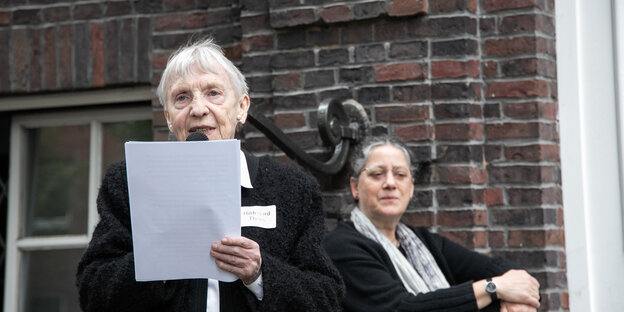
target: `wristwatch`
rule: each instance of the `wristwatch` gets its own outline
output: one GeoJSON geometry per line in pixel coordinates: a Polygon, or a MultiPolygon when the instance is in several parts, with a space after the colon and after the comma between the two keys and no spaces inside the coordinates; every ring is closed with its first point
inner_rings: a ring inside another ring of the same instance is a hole
{"type": "Polygon", "coordinates": [[[485,289],[486,291],[490,296],[493,302],[497,300],[498,300],[497,294],[496,293],[497,289],[496,285],[492,280],[491,278],[487,278],[486,280],[486,284],[485,289]]]}

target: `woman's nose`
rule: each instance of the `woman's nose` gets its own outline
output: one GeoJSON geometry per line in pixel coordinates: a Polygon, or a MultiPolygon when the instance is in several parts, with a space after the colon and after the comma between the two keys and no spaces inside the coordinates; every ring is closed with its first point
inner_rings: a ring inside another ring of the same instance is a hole
{"type": "Polygon", "coordinates": [[[190,115],[196,117],[201,117],[209,113],[210,111],[209,107],[208,106],[208,102],[205,100],[200,96],[194,96],[191,104],[190,115]]]}
{"type": "Polygon", "coordinates": [[[392,172],[388,172],[385,176],[384,188],[385,187],[390,188],[394,188],[396,185],[396,181],[392,172]]]}

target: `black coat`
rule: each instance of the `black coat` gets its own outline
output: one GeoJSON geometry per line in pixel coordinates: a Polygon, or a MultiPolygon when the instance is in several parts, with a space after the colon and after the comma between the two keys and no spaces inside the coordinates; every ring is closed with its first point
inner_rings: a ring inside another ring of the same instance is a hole
{"type": "MultiPolygon", "coordinates": [[[[324,247],[343,277],[346,288],[346,296],[343,302],[344,311],[477,311],[478,309],[472,286],[473,281],[500,275],[512,268],[511,264],[501,259],[491,258],[469,250],[441,236],[431,233],[426,228],[411,228],[432,254],[451,287],[430,292],[414,295],[408,292],[404,287],[388,255],[382,245],[366,237],[357,231],[352,223],[341,223],[325,238],[324,247]]],[[[498,311],[496,305],[489,305],[488,310],[498,311]]]]}
{"type": "MultiPolygon", "coordinates": [[[[341,278],[322,248],[323,224],[322,204],[317,183],[313,178],[292,166],[280,163],[268,157],[246,157],[253,189],[241,189],[242,206],[277,205],[277,225],[275,229],[265,229],[253,227],[242,227],[242,235],[259,243],[262,258],[263,300],[259,302],[253,293],[238,280],[231,283],[220,282],[220,311],[334,311],[339,309],[339,303],[344,291],[341,278]]],[[[93,237],[78,267],[77,280],[81,308],[86,311],[206,311],[207,279],[142,282],[135,282],[133,254],[125,163],[118,163],[109,168],[100,188],[97,204],[101,219],[94,232],[93,237]]]]}

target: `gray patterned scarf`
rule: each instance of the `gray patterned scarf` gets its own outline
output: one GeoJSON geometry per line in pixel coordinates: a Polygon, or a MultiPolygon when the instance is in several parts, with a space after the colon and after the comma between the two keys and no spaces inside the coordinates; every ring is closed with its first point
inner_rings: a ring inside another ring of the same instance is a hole
{"type": "Polygon", "coordinates": [[[410,292],[414,294],[425,293],[442,288],[448,288],[449,285],[431,253],[411,229],[400,222],[397,228],[397,236],[400,244],[407,254],[407,259],[400,251],[388,238],[378,231],[369,219],[356,207],[351,213],[351,219],[357,231],[376,242],[380,243],[389,256],[405,288],[410,292]]]}

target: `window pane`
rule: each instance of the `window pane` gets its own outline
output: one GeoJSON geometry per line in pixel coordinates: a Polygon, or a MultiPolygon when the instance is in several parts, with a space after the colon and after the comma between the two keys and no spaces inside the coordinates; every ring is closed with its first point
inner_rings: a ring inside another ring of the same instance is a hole
{"type": "Polygon", "coordinates": [[[104,173],[107,167],[111,164],[125,159],[124,147],[124,143],[128,141],[152,141],[153,139],[151,120],[141,120],[137,121],[133,121],[108,123],[103,124],[103,143],[102,172],[104,173]]]}
{"type": "Polygon", "coordinates": [[[29,312],[50,312],[61,311],[65,312],[80,311],[78,297],[78,293],[75,283],[75,275],[79,261],[85,249],[72,249],[68,250],[31,251],[23,252],[22,265],[22,278],[21,283],[23,291],[20,294],[21,300],[20,311],[29,312]]]}
{"type": "Polygon", "coordinates": [[[82,234],[87,233],[89,153],[89,125],[84,125],[70,126],[50,127],[31,129],[27,131],[27,149],[26,156],[27,160],[24,198],[26,206],[23,231],[22,235],[31,236],[75,234],[82,234]]]}

